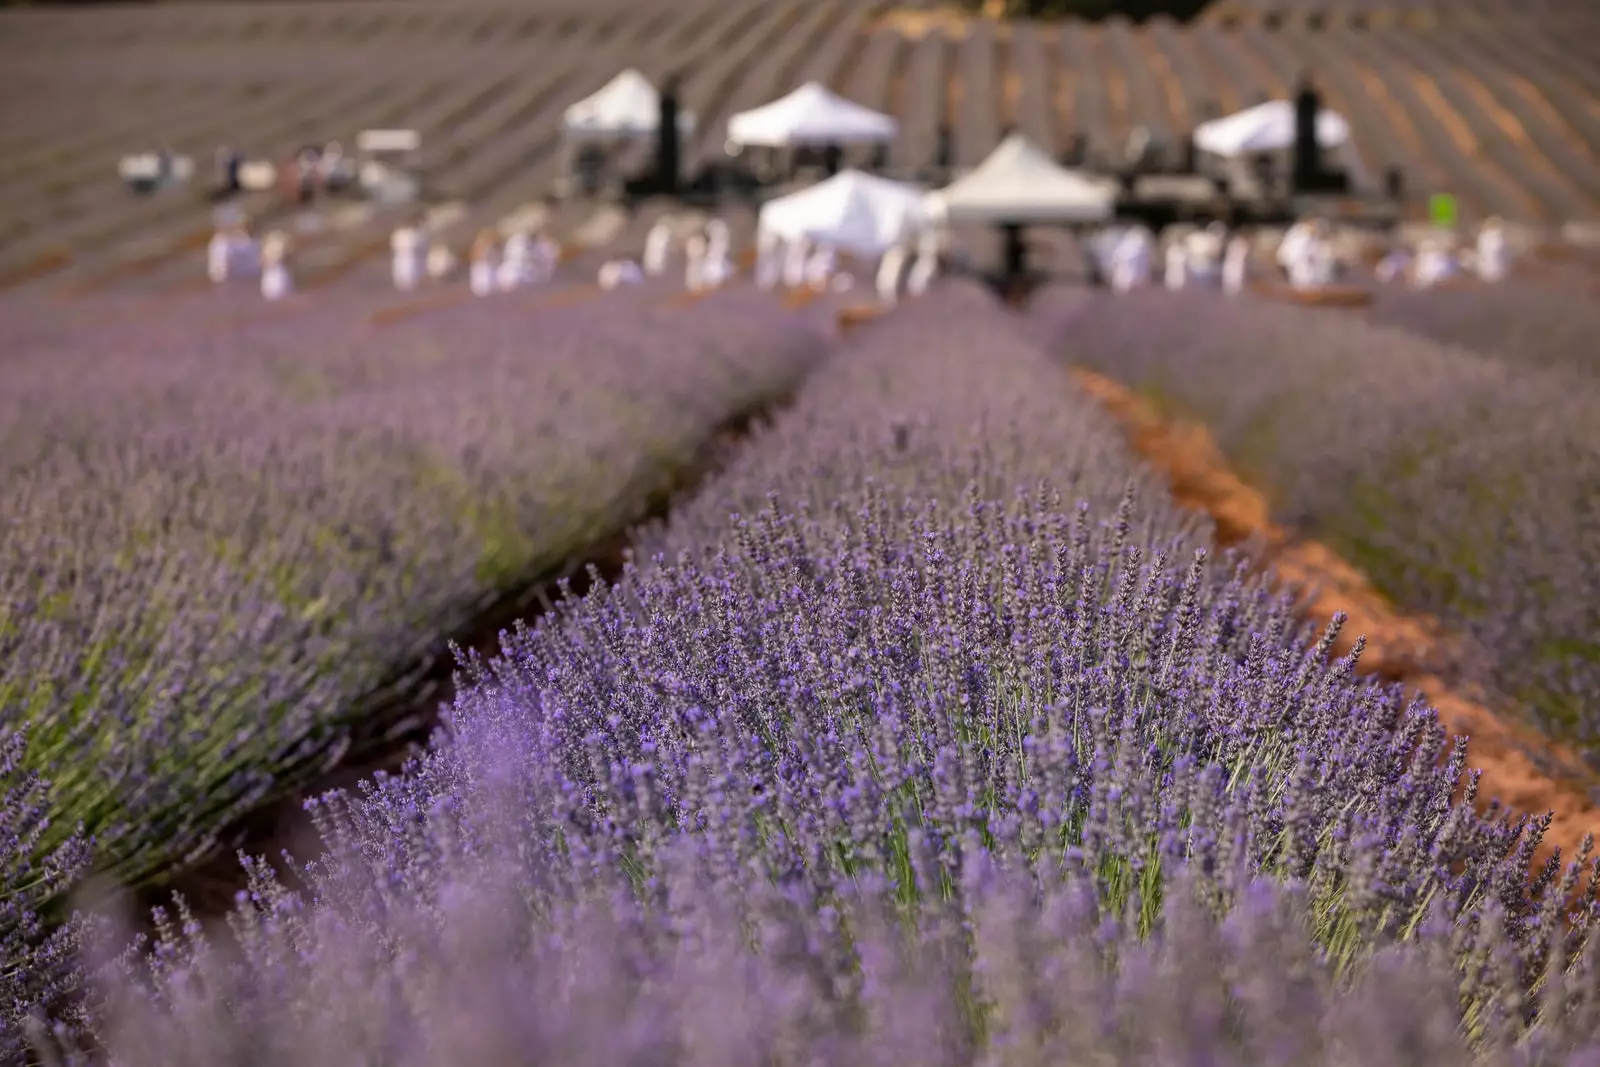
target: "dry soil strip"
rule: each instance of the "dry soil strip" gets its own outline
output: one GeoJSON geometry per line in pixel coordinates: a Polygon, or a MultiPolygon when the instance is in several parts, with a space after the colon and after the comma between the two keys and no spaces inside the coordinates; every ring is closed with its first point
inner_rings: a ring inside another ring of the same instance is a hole
{"type": "Polygon", "coordinates": [[[1215,523],[1217,540],[1223,547],[1252,541],[1263,545],[1263,560],[1285,581],[1311,591],[1302,608],[1308,617],[1324,624],[1342,610],[1347,616],[1336,652],[1343,655],[1360,635],[1368,641],[1358,669],[1423,692],[1451,734],[1470,736],[1471,765],[1481,770],[1480,800],[1495,799],[1516,812],[1554,815],[1535,864],[1543,865],[1553,845],[1572,858],[1586,834],[1600,838],[1600,810],[1591,798],[1592,776],[1580,777],[1582,762],[1530,729],[1509,722],[1440,677],[1440,654],[1451,642],[1434,620],[1402,614],[1380,596],[1357,570],[1321,544],[1297,536],[1272,521],[1265,498],[1231,472],[1207,430],[1198,424],[1166,420],[1147,402],[1121,384],[1091,371],[1074,367],[1075,381],[1121,423],[1133,449],[1165,477],[1178,504],[1207,513],[1215,523]]]}

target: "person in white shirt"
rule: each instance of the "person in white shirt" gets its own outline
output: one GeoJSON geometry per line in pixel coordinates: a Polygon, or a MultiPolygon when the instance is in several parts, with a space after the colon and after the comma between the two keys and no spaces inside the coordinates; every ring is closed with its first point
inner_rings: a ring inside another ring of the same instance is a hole
{"type": "Polygon", "coordinates": [[[1295,242],[1288,269],[1290,284],[1297,289],[1315,289],[1330,286],[1337,280],[1338,264],[1330,230],[1326,224],[1319,220],[1308,225],[1295,242]]]}
{"type": "Polygon", "coordinates": [[[509,292],[531,281],[534,273],[532,236],[527,231],[519,230],[512,233],[506,240],[500,262],[496,270],[496,285],[501,292],[509,292]]]}
{"type": "Polygon", "coordinates": [[[875,286],[879,300],[885,307],[895,305],[898,300],[902,275],[909,252],[903,244],[896,244],[885,251],[881,258],[875,280],[875,286]]]}
{"type": "Polygon", "coordinates": [[[486,229],[478,234],[470,250],[469,287],[474,296],[485,297],[497,291],[497,270],[498,260],[495,236],[494,232],[486,229]]]}
{"type": "Polygon", "coordinates": [[[391,238],[392,262],[392,278],[397,290],[408,291],[415,289],[426,275],[427,241],[419,226],[407,225],[395,230],[391,238]]]}
{"type": "Polygon", "coordinates": [[[639,265],[631,260],[609,260],[600,269],[597,280],[600,287],[607,291],[615,290],[623,285],[634,285],[643,282],[645,275],[639,265]]]}
{"type": "Polygon", "coordinates": [[[644,272],[651,277],[658,277],[665,273],[669,263],[674,234],[671,225],[664,219],[653,225],[646,237],[642,264],[644,272]]]}
{"type": "Polygon", "coordinates": [[[1206,229],[1192,233],[1184,241],[1186,257],[1186,285],[1198,284],[1205,287],[1214,287],[1219,283],[1225,233],[1216,223],[1206,229]]]}
{"type": "Polygon", "coordinates": [[[694,293],[706,287],[705,266],[707,255],[707,240],[702,234],[696,234],[688,239],[685,246],[685,288],[694,293]]]}
{"type": "Polygon", "coordinates": [[[1151,271],[1151,255],[1154,242],[1153,236],[1146,227],[1136,226],[1126,231],[1115,240],[1110,253],[1110,279],[1113,290],[1119,293],[1128,293],[1149,283],[1151,271]]]}
{"type": "Polygon", "coordinates": [[[1231,296],[1236,296],[1244,293],[1248,285],[1251,254],[1251,241],[1241,234],[1237,234],[1228,239],[1224,252],[1221,271],[1222,285],[1225,293],[1231,296]]]}
{"type": "Polygon", "coordinates": [[[263,268],[261,278],[261,291],[264,298],[270,301],[280,301],[293,293],[293,285],[288,263],[288,255],[290,248],[288,236],[281,232],[276,231],[267,235],[263,242],[261,253],[263,268]]]}
{"type": "Polygon", "coordinates": [[[561,251],[559,244],[545,234],[541,233],[534,238],[531,256],[533,280],[538,283],[547,283],[553,279],[556,267],[560,261],[561,251]]]}
{"type": "Polygon", "coordinates": [[[1490,217],[1481,225],[1476,242],[1476,270],[1479,277],[1486,282],[1502,281],[1509,275],[1510,267],[1509,243],[1504,227],[1498,218],[1490,217]]]}
{"type": "Polygon", "coordinates": [[[1422,245],[1413,265],[1412,276],[1412,285],[1417,288],[1428,288],[1458,276],[1459,265],[1449,242],[1443,238],[1431,238],[1422,245]]]}
{"type": "Polygon", "coordinates": [[[1172,241],[1167,246],[1165,252],[1164,287],[1173,291],[1183,290],[1187,282],[1188,266],[1187,250],[1181,241],[1172,241]]]}
{"type": "Polygon", "coordinates": [[[707,222],[705,229],[709,253],[714,256],[728,256],[731,245],[731,235],[730,230],[726,222],[719,218],[714,218],[707,222]]]}
{"type": "Polygon", "coordinates": [[[937,231],[928,230],[918,238],[917,252],[906,280],[907,295],[916,296],[924,295],[938,274],[942,241],[937,231]]]}
{"type": "Polygon", "coordinates": [[[1313,224],[1308,220],[1303,220],[1289,227],[1281,239],[1277,249],[1276,262],[1286,276],[1293,275],[1294,265],[1299,258],[1307,242],[1312,239],[1313,224]]]}

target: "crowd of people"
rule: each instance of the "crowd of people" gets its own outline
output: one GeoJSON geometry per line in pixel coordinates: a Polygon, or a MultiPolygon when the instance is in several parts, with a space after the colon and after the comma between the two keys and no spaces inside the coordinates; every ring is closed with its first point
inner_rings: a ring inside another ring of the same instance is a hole
{"type": "MultiPolygon", "coordinates": [[[[1124,292],[1154,284],[1156,257],[1161,256],[1161,284],[1168,289],[1215,288],[1233,296],[1244,292],[1263,273],[1301,291],[1324,289],[1349,281],[1357,266],[1353,257],[1340,251],[1332,225],[1325,219],[1307,219],[1290,226],[1270,250],[1269,265],[1258,262],[1258,243],[1245,233],[1231,232],[1220,222],[1160,241],[1147,226],[1133,226],[1092,243],[1095,266],[1113,291],[1124,292]]],[[[1503,223],[1493,217],[1482,224],[1471,247],[1448,233],[1429,234],[1414,246],[1397,241],[1377,264],[1373,277],[1380,283],[1429,288],[1469,274],[1487,283],[1503,280],[1511,270],[1510,244],[1503,223]]]]}
{"type": "MultiPolygon", "coordinates": [[[[1102,233],[1088,243],[1097,274],[1115,293],[1156,285],[1156,265],[1161,264],[1160,284],[1169,289],[1212,288],[1234,296],[1267,279],[1301,290],[1323,289],[1347,282],[1357,264],[1340,249],[1331,223],[1314,218],[1294,224],[1268,250],[1252,235],[1216,224],[1160,238],[1143,224],[1102,233]]],[[[714,217],[688,230],[664,218],[645,237],[641,260],[618,258],[602,264],[597,282],[605,290],[667,276],[681,254],[684,287],[692,293],[720,287],[739,274],[727,222],[714,217]]],[[[1427,236],[1412,246],[1397,242],[1377,264],[1372,276],[1381,284],[1407,284],[1421,289],[1467,275],[1492,283],[1510,272],[1510,246],[1503,223],[1491,218],[1480,227],[1471,246],[1444,233],[1427,236]]],[[[560,244],[533,227],[523,227],[504,235],[492,229],[479,232],[468,253],[467,284],[474,295],[485,296],[552,281],[561,256],[560,244]]],[[[258,277],[265,298],[278,301],[293,292],[288,235],[274,231],[258,243],[235,207],[222,208],[208,255],[208,275],[216,284],[240,277],[258,277]]],[[[756,237],[753,279],[757,287],[846,291],[857,284],[849,268],[862,265],[863,257],[847,254],[825,241],[787,240],[763,230],[756,237]]],[[[876,256],[873,284],[878,301],[886,306],[927,291],[947,258],[947,235],[930,228],[876,256]]],[[[456,258],[447,245],[431,242],[423,218],[396,228],[391,238],[391,279],[397,291],[408,292],[453,272],[456,258]]]]}

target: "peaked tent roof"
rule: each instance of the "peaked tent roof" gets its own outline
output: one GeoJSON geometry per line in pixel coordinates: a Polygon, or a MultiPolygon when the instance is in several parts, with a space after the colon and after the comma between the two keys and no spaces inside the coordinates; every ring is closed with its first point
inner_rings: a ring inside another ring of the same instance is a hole
{"type": "Polygon", "coordinates": [[[916,234],[925,225],[924,190],[921,186],[884,179],[849,168],[827,180],[765,204],[760,211],[759,229],[790,241],[802,239],[828,243],[859,254],[876,255],[916,234]]]}
{"type": "MultiPolygon", "coordinates": [[[[1291,147],[1295,142],[1296,120],[1294,105],[1288,100],[1273,100],[1246,109],[1232,115],[1202,123],[1195,128],[1194,138],[1197,149],[1225,157],[1280,151],[1291,147]]],[[[1336,112],[1323,108],[1317,113],[1316,134],[1320,146],[1326,149],[1340,148],[1348,141],[1350,132],[1347,121],[1336,112]]]]}
{"type": "MultiPolygon", "coordinates": [[[[564,128],[570,133],[600,136],[651,135],[656,132],[659,122],[660,95],[654,85],[635,68],[627,68],[596,92],[568,107],[564,113],[564,128]]],[[[679,121],[680,129],[686,131],[693,128],[693,116],[680,111],[679,121]]]]}
{"type": "Polygon", "coordinates": [[[945,188],[928,195],[928,210],[934,217],[956,222],[1098,221],[1112,216],[1117,192],[1114,185],[1108,181],[1087,176],[1060,166],[1020,134],[1011,134],[972,171],[945,188]]]}
{"type": "Polygon", "coordinates": [[[728,125],[728,140],[745,145],[781,147],[835,143],[881,143],[892,139],[898,134],[898,123],[891,117],[840,97],[813,81],[766,105],[732,115],[728,125]]]}

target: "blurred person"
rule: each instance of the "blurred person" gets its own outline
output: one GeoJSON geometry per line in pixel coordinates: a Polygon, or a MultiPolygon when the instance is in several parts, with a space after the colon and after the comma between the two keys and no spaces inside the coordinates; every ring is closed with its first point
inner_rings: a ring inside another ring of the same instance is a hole
{"type": "Polygon", "coordinates": [[[1172,240],[1166,246],[1165,253],[1163,282],[1165,288],[1171,291],[1179,291],[1185,288],[1188,280],[1188,260],[1187,249],[1182,241],[1172,240]]]}
{"type": "Polygon", "coordinates": [[[261,290],[263,297],[269,301],[280,301],[293,293],[293,284],[289,261],[291,243],[288,235],[280,231],[273,231],[263,241],[261,251],[262,268],[261,279],[261,290]]]}
{"type": "Polygon", "coordinates": [[[885,251],[880,260],[875,280],[875,286],[880,303],[887,307],[894,305],[898,302],[902,278],[910,251],[904,244],[895,244],[885,251]]]}
{"type": "Polygon", "coordinates": [[[216,172],[217,186],[216,195],[220,198],[231,198],[242,191],[241,173],[243,164],[242,154],[230,146],[225,145],[218,148],[216,155],[216,172]]]}
{"type": "Polygon", "coordinates": [[[395,287],[402,291],[410,291],[416,288],[426,275],[426,261],[428,253],[428,242],[420,225],[414,222],[395,229],[391,237],[392,265],[392,277],[395,287]]]}
{"type": "Polygon", "coordinates": [[[235,209],[218,212],[216,231],[208,244],[207,255],[207,276],[213,283],[220,284],[233,277],[254,274],[259,268],[259,251],[246,226],[243,214],[235,209]]]}
{"type": "Polygon", "coordinates": [[[1117,238],[1110,251],[1110,279],[1113,290],[1120,293],[1126,293],[1149,284],[1152,267],[1151,258],[1155,242],[1153,235],[1145,226],[1134,226],[1125,231],[1117,238]]]}
{"type": "Polygon", "coordinates": [[[337,141],[330,141],[322,148],[317,165],[317,176],[322,189],[329,194],[342,193],[349,183],[351,161],[345,157],[341,143],[337,141]]]}
{"type": "Polygon", "coordinates": [[[447,277],[454,272],[457,265],[457,258],[455,254],[446,244],[430,245],[426,256],[425,263],[428,278],[435,280],[440,280],[447,277]]]}
{"type": "Polygon", "coordinates": [[[689,238],[685,246],[685,288],[691,292],[697,292],[705,288],[705,269],[708,242],[704,235],[696,233],[689,238]]]}
{"type": "Polygon", "coordinates": [[[1219,285],[1226,230],[1215,222],[1204,230],[1191,233],[1184,242],[1186,257],[1186,285],[1197,283],[1209,288],[1219,285]]]}
{"type": "Polygon", "coordinates": [[[1402,242],[1395,242],[1379,261],[1375,269],[1375,276],[1380,283],[1389,284],[1409,280],[1413,267],[1414,257],[1409,249],[1402,242]]]}
{"type": "Polygon", "coordinates": [[[795,289],[803,287],[806,282],[806,273],[810,258],[811,250],[810,242],[802,237],[788,243],[783,268],[782,282],[786,287],[795,289]]]}
{"type": "Polygon", "coordinates": [[[916,256],[906,277],[906,291],[909,296],[920,296],[925,294],[939,273],[942,242],[940,235],[935,231],[930,230],[923,233],[918,239],[916,256]]]}
{"type": "Polygon", "coordinates": [[[1331,235],[1327,226],[1320,221],[1308,228],[1298,243],[1295,255],[1290,262],[1290,285],[1298,289],[1318,289],[1334,284],[1338,274],[1338,263],[1331,235]]]}
{"type": "Polygon", "coordinates": [[[315,203],[319,180],[319,168],[321,152],[318,147],[309,145],[301,148],[295,159],[295,175],[299,202],[303,205],[309,206],[315,203]]]}
{"type": "Polygon", "coordinates": [[[645,243],[642,266],[645,273],[652,277],[658,277],[665,273],[669,264],[674,234],[672,226],[664,219],[655,224],[648,232],[645,243]]]}
{"type": "Polygon", "coordinates": [[[485,228],[476,235],[469,254],[469,287],[474,296],[484,297],[493,294],[497,288],[497,276],[498,252],[495,233],[485,228]]]}
{"type": "Polygon", "coordinates": [[[713,255],[728,255],[731,243],[730,230],[726,222],[719,218],[713,218],[706,224],[705,231],[708,243],[708,252],[713,255]]]}
{"type": "Polygon", "coordinates": [[[1222,258],[1221,279],[1224,292],[1232,296],[1243,294],[1248,286],[1252,247],[1249,238],[1241,234],[1237,234],[1228,239],[1222,258]]]}
{"type": "Polygon", "coordinates": [[[1293,224],[1285,231],[1278,244],[1275,260],[1283,276],[1288,277],[1292,275],[1295,263],[1300,257],[1308,241],[1312,239],[1313,223],[1309,220],[1301,220],[1293,224]]]}
{"type": "Polygon", "coordinates": [[[643,283],[645,276],[639,265],[631,260],[624,259],[608,261],[599,270],[597,281],[602,290],[611,291],[625,285],[633,285],[643,283]]]}
{"type": "Polygon", "coordinates": [[[532,281],[535,270],[532,236],[528,231],[520,229],[510,234],[505,241],[503,253],[496,272],[496,284],[500,291],[508,292],[532,281]]]}
{"type": "Polygon", "coordinates": [[[705,254],[702,264],[702,284],[708,288],[717,288],[727,283],[733,276],[734,269],[729,253],[725,232],[720,239],[714,235],[707,239],[705,254]]]}
{"type": "Polygon", "coordinates": [[[1428,288],[1457,277],[1461,270],[1451,243],[1446,237],[1437,236],[1428,239],[1421,246],[1412,267],[1411,281],[1414,288],[1428,288]]]}
{"type": "Polygon", "coordinates": [[[1497,217],[1489,217],[1480,227],[1476,242],[1476,272],[1481,279],[1488,282],[1502,281],[1509,275],[1510,257],[1508,238],[1502,222],[1497,217]]]}

